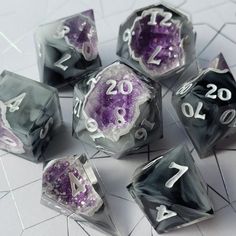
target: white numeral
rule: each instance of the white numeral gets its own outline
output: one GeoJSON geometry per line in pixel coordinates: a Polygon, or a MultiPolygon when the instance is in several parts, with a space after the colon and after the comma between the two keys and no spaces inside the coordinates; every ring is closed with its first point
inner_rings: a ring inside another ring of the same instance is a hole
{"type": "Polygon", "coordinates": [[[131,38],[131,30],[130,29],[126,29],[123,34],[123,41],[126,42],[130,40],[131,38]]]}
{"type": "Polygon", "coordinates": [[[53,119],[51,116],[48,121],[46,123],[43,129],[40,130],[40,139],[44,139],[47,135],[50,128],[53,124],[53,119]]]}
{"type": "Polygon", "coordinates": [[[164,13],[165,15],[164,19],[160,22],[160,25],[170,27],[171,26],[171,22],[168,23],[168,22],[172,17],[172,13],[168,12],[164,13]]]}
{"type": "Polygon", "coordinates": [[[193,85],[192,83],[184,83],[184,84],[176,93],[176,95],[180,95],[178,94],[182,95],[186,93],[193,85]]]}
{"type": "Polygon", "coordinates": [[[161,61],[161,59],[156,60],[155,57],[161,52],[162,48],[161,46],[158,46],[148,60],[147,63],[151,64],[160,65],[161,61]]]}
{"type": "Polygon", "coordinates": [[[167,210],[166,206],[162,205],[161,206],[156,208],[157,212],[158,211],[156,219],[157,222],[161,222],[162,221],[173,217],[177,215],[177,213],[173,211],[167,210]]]}
{"type": "Polygon", "coordinates": [[[66,62],[68,60],[72,57],[71,54],[67,53],[65,55],[56,62],[55,61],[54,66],[60,68],[61,70],[66,71],[68,68],[69,67],[62,64],[62,63],[66,62]]]}
{"type": "Polygon", "coordinates": [[[225,125],[228,125],[235,119],[236,115],[236,110],[234,109],[229,109],[231,110],[227,110],[221,115],[220,120],[220,122],[225,125]]]}
{"type": "Polygon", "coordinates": [[[107,83],[105,84],[110,85],[107,90],[106,93],[108,95],[115,95],[119,92],[124,95],[127,95],[131,93],[133,89],[133,86],[131,82],[127,80],[123,80],[118,82],[118,86],[117,83],[117,81],[110,79],[109,80],[105,82],[107,83]],[[117,88],[116,90],[116,86],[117,84],[117,88]]]}
{"type": "Polygon", "coordinates": [[[74,115],[75,115],[79,118],[80,117],[80,113],[82,106],[83,102],[77,97],[76,96],[75,103],[73,111],[74,115]]]}
{"type": "Polygon", "coordinates": [[[98,129],[98,125],[96,121],[97,120],[95,120],[91,118],[89,118],[86,122],[85,124],[88,131],[92,133],[96,131],[98,129]]]}
{"type": "Polygon", "coordinates": [[[187,166],[183,166],[179,165],[174,162],[171,162],[170,166],[169,164],[169,168],[174,168],[179,170],[176,175],[175,175],[166,182],[165,185],[168,188],[172,188],[174,185],[182,176],[183,175],[188,171],[188,167],[187,166]]]}
{"type": "MultiPolygon", "coordinates": [[[[165,26],[169,27],[171,26],[171,22],[168,23],[168,22],[172,17],[172,13],[168,12],[165,12],[164,14],[164,18],[160,23],[161,26],[165,26]]],[[[148,25],[155,25],[157,24],[156,19],[157,15],[160,14],[161,16],[162,11],[160,11],[156,10],[158,11],[154,11],[151,13],[150,22],[149,20],[148,25]]]]}
{"type": "Polygon", "coordinates": [[[212,99],[216,99],[218,95],[218,98],[223,101],[227,101],[231,99],[232,95],[231,91],[230,90],[225,88],[221,88],[218,90],[217,86],[214,84],[209,84],[208,83],[207,88],[211,88],[210,89],[206,94],[205,97],[207,97],[212,99]],[[212,93],[215,93],[217,90],[217,95],[212,93]]]}
{"type": "Polygon", "coordinates": [[[197,119],[200,119],[205,120],[206,116],[205,114],[200,114],[202,107],[203,109],[203,104],[202,102],[198,102],[198,104],[195,112],[194,109],[191,104],[187,103],[183,103],[181,106],[182,114],[183,112],[184,116],[185,116],[189,118],[193,117],[197,119]]]}
{"type": "Polygon", "coordinates": [[[18,96],[7,101],[5,104],[9,109],[9,112],[14,112],[18,110],[19,110],[20,107],[19,107],[26,95],[26,93],[23,93],[18,96]]]}
{"type": "Polygon", "coordinates": [[[147,131],[144,127],[149,128],[147,129],[152,130],[155,125],[155,123],[151,123],[151,122],[145,119],[141,122],[142,127],[143,126],[145,126],[138,129],[135,133],[135,138],[139,140],[143,139],[146,140],[147,138],[147,131]]]}
{"type": "Polygon", "coordinates": [[[86,190],[85,189],[84,187],[74,175],[73,173],[69,172],[69,176],[72,193],[72,196],[75,197],[82,192],[86,190]]]}

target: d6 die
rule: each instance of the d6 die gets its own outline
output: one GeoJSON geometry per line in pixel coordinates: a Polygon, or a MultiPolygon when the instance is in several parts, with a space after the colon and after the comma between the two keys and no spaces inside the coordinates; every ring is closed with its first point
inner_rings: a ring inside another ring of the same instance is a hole
{"type": "Polygon", "coordinates": [[[158,5],[152,5],[136,11],[128,17],[128,19],[120,26],[117,50],[117,55],[120,57],[126,62],[148,76],[153,79],[160,79],[172,76],[183,69],[195,59],[195,34],[190,20],[180,12],[165,5],[160,4],[158,5]]]}
{"type": "Polygon", "coordinates": [[[39,161],[45,148],[49,141],[54,130],[61,125],[62,120],[58,94],[56,89],[7,71],[4,71],[0,76],[0,120],[1,124],[0,131],[0,148],[4,150],[18,155],[27,159],[35,162],[39,161]]]}
{"type": "Polygon", "coordinates": [[[35,37],[40,73],[40,77],[42,82],[55,86],[60,86],[69,82],[73,81],[74,76],[82,74],[89,70],[99,67],[101,64],[97,46],[98,40],[94,19],[93,10],[89,10],[79,14],[64,18],[51,23],[40,26],[36,32],[35,37]]]}
{"type": "Polygon", "coordinates": [[[200,174],[189,151],[184,147],[180,146],[175,149],[153,160],[152,161],[136,170],[132,182],[128,187],[129,192],[143,211],[154,228],[158,233],[162,233],[196,223],[212,216],[213,212],[212,205],[207,196],[206,187],[200,178],[200,174]]]}
{"type": "Polygon", "coordinates": [[[77,138],[89,143],[105,152],[111,153],[119,156],[128,151],[139,148],[154,138],[159,139],[162,135],[161,89],[158,84],[145,77],[121,62],[117,61],[104,69],[92,74],[80,82],[76,84],[74,94],[73,135],[77,138]]]}
{"type": "Polygon", "coordinates": [[[43,189],[41,203],[53,209],[78,221],[107,233],[110,235],[118,235],[118,232],[109,214],[108,204],[107,203],[96,172],[94,172],[91,164],[85,155],[79,156],[72,156],[51,161],[45,167],[43,175],[43,189]]]}
{"type": "Polygon", "coordinates": [[[208,69],[202,71],[202,73],[196,77],[192,78],[190,77],[188,81],[181,85],[173,95],[172,101],[177,113],[201,158],[209,154],[216,143],[225,136],[235,131],[236,119],[236,83],[226,63],[222,54],[220,54],[208,69]]]}

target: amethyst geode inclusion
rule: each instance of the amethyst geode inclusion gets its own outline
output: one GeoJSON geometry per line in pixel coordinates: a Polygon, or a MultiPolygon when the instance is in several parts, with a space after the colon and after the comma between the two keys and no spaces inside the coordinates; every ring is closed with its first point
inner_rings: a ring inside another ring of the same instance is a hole
{"type": "Polygon", "coordinates": [[[173,72],[175,72],[192,61],[195,56],[194,44],[195,38],[192,30],[192,26],[187,17],[176,11],[163,5],[154,6],[154,5],[139,10],[135,12],[129,17],[125,23],[120,26],[119,38],[118,42],[117,53],[121,58],[147,75],[154,79],[159,79],[165,77],[173,72]]]}

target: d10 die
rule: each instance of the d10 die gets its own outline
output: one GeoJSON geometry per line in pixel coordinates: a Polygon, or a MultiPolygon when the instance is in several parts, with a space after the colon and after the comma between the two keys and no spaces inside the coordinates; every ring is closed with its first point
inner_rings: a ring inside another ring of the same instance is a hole
{"type": "Polygon", "coordinates": [[[93,10],[89,10],[79,14],[64,18],[51,23],[40,26],[36,32],[35,36],[38,58],[41,81],[54,86],[58,86],[72,81],[75,76],[80,75],[89,70],[99,67],[101,64],[97,46],[98,40],[94,19],[93,10]]]}
{"type": "Polygon", "coordinates": [[[235,131],[234,127],[236,126],[236,83],[224,59],[221,53],[212,64],[210,68],[203,70],[201,74],[194,78],[189,78],[188,81],[181,85],[173,95],[172,101],[178,115],[190,137],[196,149],[201,157],[204,157],[208,155],[218,140],[222,139],[225,136],[235,131]]]}
{"type": "Polygon", "coordinates": [[[0,131],[0,149],[16,154],[27,159],[35,162],[39,161],[42,156],[42,154],[50,139],[54,130],[61,125],[62,121],[61,116],[61,112],[57,90],[48,86],[7,71],[4,71],[0,76],[0,120],[1,124],[0,131]]]}
{"type": "Polygon", "coordinates": [[[72,156],[52,161],[48,163],[44,170],[43,177],[43,189],[41,203],[53,209],[78,221],[107,233],[110,235],[118,235],[116,228],[112,221],[108,211],[109,211],[107,203],[96,173],[93,169],[91,164],[85,155],[79,156],[72,156]]]}
{"type": "Polygon", "coordinates": [[[181,71],[195,59],[195,34],[193,30],[192,24],[188,18],[180,12],[167,6],[161,4],[159,5],[152,5],[136,11],[128,17],[128,19],[120,26],[117,50],[117,55],[121,57],[126,62],[148,76],[153,79],[158,79],[167,78],[180,71],[181,71]]]}
{"type": "Polygon", "coordinates": [[[111,153],[119,156],[123,153],[140,147],[154,139],[158,139],[162,136],[161,99],[161,89],[158,84],[145,77],[121,62],[117,61],[104,69],[97,72],[87,77],[87,78],[76,84],[74,94],[73,135],[77,138],[89,143],[105,152],[111,153]]]}
{"type": "Polygon", "coordinates": [[[158,233],[162,233],[196,223],[206,219],[213,215],[212,205],[208,198],[205,185],[201,179],[200,174],[189,151],[184,147],[179,146],[175,149],[153,160],[147,164],[137,169],[133,178],[132,182],[128,187],[129,192],[143,211],[154,228],[158,233]]]}

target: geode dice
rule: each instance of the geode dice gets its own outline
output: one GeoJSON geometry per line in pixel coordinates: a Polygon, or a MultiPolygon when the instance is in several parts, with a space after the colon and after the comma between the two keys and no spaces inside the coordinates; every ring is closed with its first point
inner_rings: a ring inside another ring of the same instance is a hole
{"type": "Polygon", "coordinates": [[[235,133],[236,121],[236,83],[222,54],[220,54],[210,65],[209,67],[196,76],[183,77],[184,83],[177,87],[176,91],[174,92],[172,101],[180,120],[183,124],[193,143],[200,157],[205,157],[209,155],[216,144],[219,141],[230,134],[235,133]]]}
{"type": "Polygon", "coordinates": [[[195,59],[195,36],[192,25],[188,18],[178,11],[161,4],[159,5],[152,5],[136,11],[128,17],[128,18],[120,27],[117,50],[117,54],[123,60],[140,71],[153,79],[160,79],[170,77],[178,71],[183,69],[195,59]]]}
{"type": "Polygon", "coordinates": [[[106,152],[119,156],[124,153],[142,146],[154,138],[159,139],[162,135],[161,100],[161,90],[160,86],[137,72],[121,62],[117,61],[109,66],[90,75],[75,86],[74,99],[73,134],[76,138],[80,139],[106,152]]]}
{"type": "Polygon", "coordinates": [[[79,156],[72,156],[51,161],[47,164],[44,170],[42,182],[43,188],[41,203],[65,215],[69,216],[80,223],[88,225],[97,229],[110,235],[119,235],[116,228],[112,221],[108,211],[108,205],[105,198],[98,179],[97,174],[92,168],[91,164],[85,155],[79,156]]]}
{"type": "Polygon", "coordinates": [[[57,90],[49,86],[37,82],[7,71],[4,71],[0,76],[0,149],[16,154],[22,157],[35,162],[41,160],[42,155],[52,136],[55,129],[59,127],[62,123],[61,112],[57,90]]]}
{"type": "Polygon", "coordinates": [[[208,218],[212,217],[213,213],[212,205],[207,195],[206,186],[203,182],[200,174],[189,151],[184,147],[180,146],[142,166],[135,171],[132,182],[128,187],[129,192],[142,210],[156,231],[160,234],[166,232],[199,222],[208,218]]]}
{"type": "Polygon", "coordinates": [[[84,12],[58,20],[54,22],[40,26],[36,32],[35,37],[37,50],[41,81],[54,86],[60,86],[74,81],[74,77],[95,69],[101,65],[97,47],[98,41],[94,19],[93,10],[89,10],[84,12]]]}

